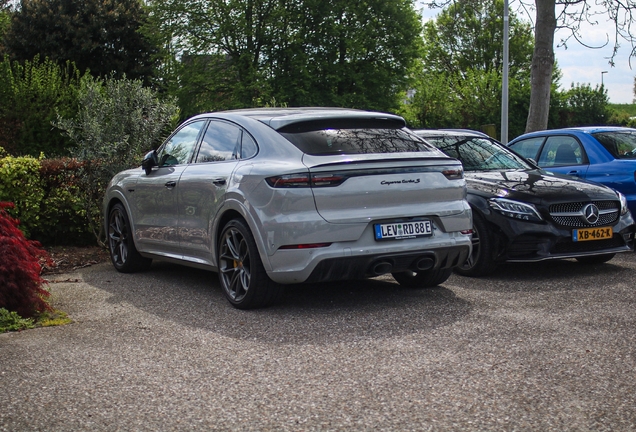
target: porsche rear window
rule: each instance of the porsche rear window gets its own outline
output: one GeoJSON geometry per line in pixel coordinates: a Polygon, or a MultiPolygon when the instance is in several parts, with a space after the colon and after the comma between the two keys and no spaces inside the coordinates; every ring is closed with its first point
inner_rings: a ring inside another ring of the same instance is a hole
{"type": "Polygon", "coordinates": [[[312,155],[357,154],[371,154],[414,152],[430,152],[437,153],[435,148],[431,146],[415,135],[403,129],[376,129],[334,128],[300,132],[281,132],[281,134],[303,152],[312,155]]]}

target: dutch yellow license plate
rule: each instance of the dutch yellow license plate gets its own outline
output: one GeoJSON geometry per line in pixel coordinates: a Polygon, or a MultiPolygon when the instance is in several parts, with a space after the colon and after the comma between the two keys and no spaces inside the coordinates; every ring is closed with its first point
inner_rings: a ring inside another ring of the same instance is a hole
{"type": "Polygon", "coordinates": [[[613,230],[612,227],[600,227],[596,228],[592,228],[578,229],[573,230],[572,237],[573,241],[588,241],[608,239],[612,238],[613,234],[613,230]]]}

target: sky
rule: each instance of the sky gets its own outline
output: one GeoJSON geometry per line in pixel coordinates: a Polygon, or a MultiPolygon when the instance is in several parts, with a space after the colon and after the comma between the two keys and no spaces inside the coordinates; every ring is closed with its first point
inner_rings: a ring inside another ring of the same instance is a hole
{"type": "MultiPolygon", "coordinates": [[[[566,89],[570,87],[572,83],[589,83],[593,88],[602,82],[607,91],[611,103],[630,104],[634,101],[634,78],[636,74],[636,58],[632,58],[633,68],[630,68],[629,60],[630,46],[624,40],[614,60],[614,66],[610,66],[608,57],[612,54],[613,46],[611,42],[605,48],[593,49],[585,47],[575,41],[570,40],[567,48],[555,46],[555,54],[559,66],[563,73],[561,81],[561,87],[566,89]]],[[[587,25],[583,33],[586,43],[595,46],[601,46],[607,39],[607,34],[613,35],[613,23],[600,21],[598,26],[587,25]]],[[[555,45],[560,41],[561,37],[567,36],[566,32],[558,31],[555,35],[555,45]]]]}
{"type": "MultiPolygon", "coordinates": [[[[629,65],[629,55],[631,50],[627,42],[623,41],[614,60],[614,66],[610,66],[608,58],[612,55],[613,45],[611,41],[605,48],[595,49],[587,48],[572,39],[568,42],[567,48],[557,46],[560,40],[567,36],[567,32],[559,29],[555,35],[555,57],[562,72],[561,89],[569,89],[572,84],[590,84],[593,89],[602,82],[607,91],[610,103],[623,104],[631,104],[634,100],[634,78],[636,74],[636,58],[632,58],[633,68],[629,65]]],[[[613,24],[601,18],[596,26],[586,25],[581,32],[587,45],[600,46],[607,40],[607,35],[612,35],[614,31],[613,24]]],[[[421,11],[425,21],[434,17],[441,11],[438,9],[431,9],[423,5],[421,11]]],[[[511,0],[511,10],[513,5],[511,0]]]]}

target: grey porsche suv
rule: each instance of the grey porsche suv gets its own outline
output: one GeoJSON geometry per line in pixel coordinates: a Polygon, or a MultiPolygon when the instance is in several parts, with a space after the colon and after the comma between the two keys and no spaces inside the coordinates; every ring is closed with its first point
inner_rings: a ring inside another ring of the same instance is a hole
{"type": "Polygon", "coordinates": [[[269,108],[207,113],[186,120],[161,146],[147,154],[140,167],[118,173],[110,182],[104,200],[104,219],[112,263],[119,272],[130,272],[148,268],[153,258],[216,271],[225,295],[233,306],[244,309],[266,306],[280,300],[284,284],[368,278],[390,273],[403,286],[418,288],[434,287],[447,279],[454,268],[464,263],[471,251],[472,214],[468,204],[462,165],[409,131],[402,117],[389,114],[345,109],[307,108],[269,108]]]}

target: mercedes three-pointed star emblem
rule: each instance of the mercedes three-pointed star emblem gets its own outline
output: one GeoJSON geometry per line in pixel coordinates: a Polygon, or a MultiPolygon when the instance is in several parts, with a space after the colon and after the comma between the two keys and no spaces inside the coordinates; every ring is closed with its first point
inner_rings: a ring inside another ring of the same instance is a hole
{"type": "Polygon", "coordinates": [[[592,225],[598,222],[600,214],[599,211],[598,207],[594,204],[587,204],[583,209],[583,214],[585,219],[588,223],[592,225]]]}

